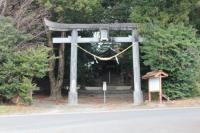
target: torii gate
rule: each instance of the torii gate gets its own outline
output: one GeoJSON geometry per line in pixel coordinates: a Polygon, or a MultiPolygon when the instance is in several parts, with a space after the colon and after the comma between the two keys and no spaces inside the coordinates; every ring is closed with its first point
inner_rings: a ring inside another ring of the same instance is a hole
{"type": "Polygon", "coordinates": [[[49,31],[58,31],[62,32],[71,31],[71,36],[58,38],[53,38],[52,42],[55,43],[71,43],[71,49],[70,70],[70,90],[68,94],[68,103],[72,105],[78,104],[77,80],[77,44],[80,43],[99,43],[103,41],[110,41],[118,43],[126,43],[131,42],[132,44],[133,65],[134,85],[133,100],[135,105],[139,105],[139,104],[143,103],[143,95],[141,89],[141,80],[140,71],[139,50],[139,37],[137,31],[137,25],[133,23],[123,23],[101,24],[70,24],[58,23],[50,21],[46,19],[44,19],[45,25],[49,31]],[[89,31],[99,30],[100,32],[100,37],[84,37],[78,36],[78,32],[80,31],[84,31],[85,30],[89,31]],[[130,35],[126,37],[109,37],[109,32],[107,32],[111,30],[116,31],[132,31],[132,35],[130,35]]]}

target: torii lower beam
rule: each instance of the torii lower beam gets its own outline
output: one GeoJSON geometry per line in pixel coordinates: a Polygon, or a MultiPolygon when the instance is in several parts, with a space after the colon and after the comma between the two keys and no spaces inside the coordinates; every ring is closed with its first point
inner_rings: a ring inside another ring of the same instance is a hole
{"type": "MultiPolygon", "coordinates": [[[[99,39],[94,37],[85,37],[85,38],[78,36],[77,39],[77,43],[99,43],[99,39]]],[[[110,37],[110,42],[120,43],[123,42],[125,43],[132,42],[132,36],[127,36],[129,37],[110,37]]],[[[66,38],[61,38],[59,37],[53,38],[53,43],[71,43],[72,38],[73,37],[69,36],[66,38]]]]}
{"type": "MultiPolygon", "coordinates": [[[[132,36],[127,36],[129,37],[110,37],[110,42],[119,43],[126,43],[131,42],[133,41],[132,36]]],[[[77,39],[77,43],[99,43],[99,39],[94,37],[84,37],[78,36],[77,39]]],[[[70,36],[63,38],[58,37],[54,37],[53,39],[53,43],[59,43],[57,44],[64,43],[71,43],[72,37],[70,36]]],[[[139,37],[139,42],[142,42],[143,40],[143,38],[139,37]]]]}

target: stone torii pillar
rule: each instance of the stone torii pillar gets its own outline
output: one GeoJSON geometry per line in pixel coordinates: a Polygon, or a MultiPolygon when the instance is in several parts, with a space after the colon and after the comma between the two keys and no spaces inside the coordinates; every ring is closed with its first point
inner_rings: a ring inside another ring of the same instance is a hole
{"type": "Polygon", "coordinates": [[[71,50],[70,65],[70,90],[68,94],[68,103],[72,105],[74,105],[78,104],[78,100],[77,85],[77,44],[78,32],[75,28],[73,31],[72,29],[71,38],[71,50]]]}
{"type": "Polygon", "coordinates": [[[141,90],[141,83],[140,68],[139,52],[139,40],[138,35],[136,30],[133,30],[132,33],[132,39],[133,37],[132,44],[132,48],[133,64],[133,68],[134,84],[134,88],[133,97],[134,105],[141,105],[139,104],[143,103],[143,94],[141,90]]]}

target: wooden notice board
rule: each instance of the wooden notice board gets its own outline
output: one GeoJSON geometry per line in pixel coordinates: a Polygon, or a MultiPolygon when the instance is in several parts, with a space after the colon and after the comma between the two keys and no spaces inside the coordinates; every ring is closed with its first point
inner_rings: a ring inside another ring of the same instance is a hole
{"type": "Polygon", "coordinates": [[[148,92],[149,98],[149,102],[151,102],[151,93],[154,92],[158,92],[159,94],[160,103],[162,103],[162,78],[166,77],[169,75],[161,70],[154,70],[156,71],[149,72],[145,74],[142,78],[144,79],[148,79],[148,90],[149,94],[148,92]]]}

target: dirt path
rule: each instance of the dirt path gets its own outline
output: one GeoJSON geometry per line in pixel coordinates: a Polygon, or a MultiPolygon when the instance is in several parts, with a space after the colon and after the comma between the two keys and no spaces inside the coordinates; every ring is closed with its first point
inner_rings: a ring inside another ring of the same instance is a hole
{"type": "Polygon", "coordinates": [[[158,108],[179,107],[200,107],[200,98],[196,98],[180,100],[173,101],[167,102],[163,102],[163,104],[160,104],[157,102],[148,103],[147,101],[142,105],[138,106],[134,106],[132,100],[132,95],[126,94],[124,95],[111,95],[107,97],[107,101],[106,104],[103,104],[103,97],[100,95],[90,95],[84,96],[86,95],[80,95],[79,98],[79,104],[75,106],[69,106],[67,103],[67,97],[64,97],[63,99],[55,101],[50,99],[46,96],[35,96],[34,99],[33,104],[32,106],[12,105],[0,105],[0,114],[20,114],[41,113],[53,113],[74,112],[80,112],[101,111],[120,110],[139,109],[158,108]]]}

